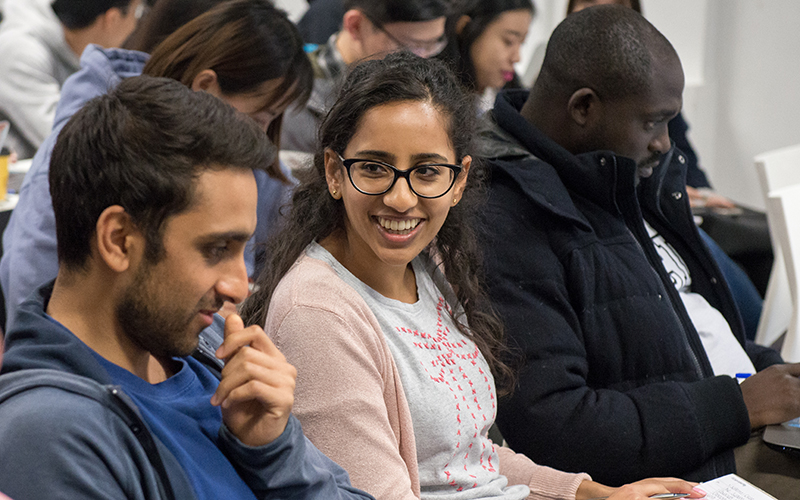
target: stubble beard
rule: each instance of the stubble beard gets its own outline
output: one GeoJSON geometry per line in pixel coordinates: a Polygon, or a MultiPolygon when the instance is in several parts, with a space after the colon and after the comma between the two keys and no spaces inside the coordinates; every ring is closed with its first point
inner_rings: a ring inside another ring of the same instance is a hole
{"type": "Polygon", "coordinates": [[[180,296],[165,296],[159,291],[152,273],[152,265],[145,265],[134,278],[133,282],[125,292],[116,307],[117,320],[123,332],[134,344],[158,358],[164,359],[189,356],[197,347],[199,342],[199,331],[192,331],[192,323],[200,309],[194,308],[189,311],[177,305],[180,296]]]}

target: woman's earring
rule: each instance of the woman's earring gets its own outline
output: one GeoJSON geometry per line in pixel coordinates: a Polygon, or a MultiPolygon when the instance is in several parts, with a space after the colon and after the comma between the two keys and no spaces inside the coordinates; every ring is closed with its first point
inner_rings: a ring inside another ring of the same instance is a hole
{"type": "Polygon", "coordinates": [[[337,191],[338,190],[334,189],[331,192],[331,194],[333,198],[338,200],[337,191]]]}
{"type": "Polygon", "coordinates": [[[457,205],[458,201],[457,197],[456,199],[455,197],[453,200],[453,206],[457,205]]]}

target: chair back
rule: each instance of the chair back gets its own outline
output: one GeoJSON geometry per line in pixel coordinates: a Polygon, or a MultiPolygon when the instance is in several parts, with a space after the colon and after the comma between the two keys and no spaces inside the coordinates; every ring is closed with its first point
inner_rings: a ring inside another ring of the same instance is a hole
{"type": "Polygon", "coordinates": [[[768,216],[771,220],[770,227],[778,244],[781,248],[791,300],[790,319],[780,353],[786,362],[800,362],[800,341],[798,337],[800,330],[800,184],[796,184],[772,191],[768,200],[768,216]]]}
{"type": "Polygon", "coordinates": [[[758,155],[754,160],[764,198],[767,205],[768,224],[770,230],[774,256],[774,260],[756,336],[756,342],[763,345],[772,345],[788,328],[792,320],[793,300],[782,246],[775,236],[783,230],[777,219],[783,217],[770,213],[778,209],[775,202],[770,202],[771,193],[794,185],[800,185],[800,145],[795,145],[758,155]]]}

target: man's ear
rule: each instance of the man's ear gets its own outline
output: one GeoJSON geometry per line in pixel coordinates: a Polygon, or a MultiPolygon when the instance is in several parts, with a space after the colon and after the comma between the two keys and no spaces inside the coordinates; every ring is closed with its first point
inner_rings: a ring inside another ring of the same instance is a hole
{"type": "Polygon", "coordinates": [[[360,11],[356,9],[351,9],[344,14],[342,22],[343,30],[347,31],[354,40],[361,41],[363,37],[363,30],[365,29],[367,20],[364,14],[360,11]]]}
{"type": "Polygon", "coordinates": [[[328,185],[328,189],[331,195],[335,199],[341,199],[342,195],[343,171],[340,161],[336,152],[328,148],[325,151],[324,157],[326,181],[328,185]]]}
{"type": "Polygon", "coordinates": [[[206,69],[199,72],[193,79],[190,87],[194,91],[204,91],[210,93],[216,97],[220,97],[221,93],[216,72],[211,69],[206,69]]]}
{"type": "Polygon", "coordinates": [[[112,7],[107,10],[98,16],[95,20],[93,24],[96,23],[100,24],[106,31],[118,25],[119,21],[125,17],[121,9],[117,7],[112,7]]]}
{"type": "Polygon", "coordinates": [[[140,259],[144,246],[144,238],[140,231],[134,226],[129,215],[125,212],[124,208],[118,205],[112,205],[103,211],[97,221],[96,225],[95,242],[99,258],[113,271],[119,273],[126,271],[130,266],[132,259],[140,259]]]}
{"type": "Polygon", "coordinates": [[[600,110],[601,103],[595,91],[588,87],[584,87],[574,92],[570,97],[567,104],[567,112],[571,119],[580,127],[584,127],[590,124],[596,117],[600,110]]]}

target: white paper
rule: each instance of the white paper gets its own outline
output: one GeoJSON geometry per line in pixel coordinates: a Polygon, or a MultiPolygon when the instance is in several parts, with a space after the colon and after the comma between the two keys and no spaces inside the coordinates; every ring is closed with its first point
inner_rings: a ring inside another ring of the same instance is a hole
{"type": "Polygon", "coordinates": [[[706,500],[776,500],[775,498],[735,474],[729,474],[701,484],[700,487],[707,493],[706,500]]]}

